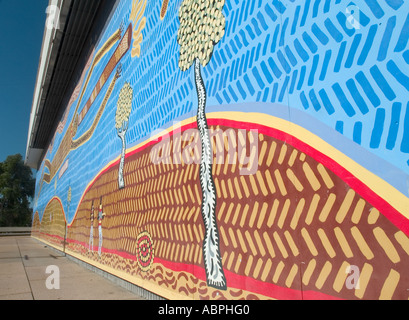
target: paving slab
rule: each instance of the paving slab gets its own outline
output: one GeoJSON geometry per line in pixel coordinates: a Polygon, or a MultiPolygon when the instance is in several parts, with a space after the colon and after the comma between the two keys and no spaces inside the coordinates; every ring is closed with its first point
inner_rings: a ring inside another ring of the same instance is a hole
{"type": "Polygon", "coordinates": [[[0,300],[145,300],[142,297],[130,291],[73,261],[61,253],[28,236],[9,236],[0,238],[0,300]],[[46,271],[49,266],[54,269],[46,271]]]}

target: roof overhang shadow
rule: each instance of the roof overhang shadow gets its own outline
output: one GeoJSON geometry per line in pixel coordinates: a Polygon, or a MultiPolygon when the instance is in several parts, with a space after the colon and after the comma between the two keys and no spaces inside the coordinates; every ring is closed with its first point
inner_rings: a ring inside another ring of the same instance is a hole
{"type": "Polygon", "coordinates": [[[25,161],[26,165],[37,170],[55,131],[57,123],[65,106],[63,100],[72,81],[78,63],[97,14],[98,10],[105,1],[97,0],[50,0],[48,5],[59,9],[59,22],[52,27],[46,27],[51,22],[47,20],[44,32],[39,64],[35,86],[28,133],[25,161]]]}

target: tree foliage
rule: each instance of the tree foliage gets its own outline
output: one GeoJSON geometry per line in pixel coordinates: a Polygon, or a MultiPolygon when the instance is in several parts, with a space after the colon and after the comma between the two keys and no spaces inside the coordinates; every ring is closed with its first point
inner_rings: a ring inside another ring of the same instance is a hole
{"type": "Polygon", "coordinates": [[[7,157],[5,161],[0,163],[0,227],[27,226],[31,226],[31,221],[32,211],[30,207],[30,201],[34,195],[35,183],[31,169],[24,164],[21,154],[15,154],[7,157]]]}
{"type": "Polygon", "coordinates": [[[117,133],[122,142],[122,148],[120,161],[118,175],[118,181],[120,189],[124,188],[125,184],[123,174],[124,165],[126,144],[125,139],[125,135],[128,128],[130,114],[131,112],[133,94],[133,90],[130,84],[126,82],[120,91],[117,106],[115,121],[115,126],[117,130],[117,133]]]}
{"type": "Polygon", "coordinates": [[[119,98],[117,103],[117,107],[115,121],[115,126],[118,132],[126,131],[129,118],[131,111],[133,92],[132,88],[129,83],[125,83],[119,94],[119,98]]]}
{"type": "Polygon", "coordinates": [[[179,68],[183,71],[189,69],[195,59],[199,59],[202,66],[206,66],[212,55],[214,45],[218,43],[224,34],[225,20],[222,10],[225,0],[184,0],[181,5],[179,11],[179,15],[180,25],[177,38],[178,42],[181,47],[180,51],[179,68]]]}

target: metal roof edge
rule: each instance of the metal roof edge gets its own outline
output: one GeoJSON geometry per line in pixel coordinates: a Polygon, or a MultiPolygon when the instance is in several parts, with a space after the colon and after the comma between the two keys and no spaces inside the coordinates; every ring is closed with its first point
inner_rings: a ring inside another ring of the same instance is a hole
{"type": "Polygon", "coordinates": [[[36,81],[34,91],[28,133],[25,160],[25,164],[31,168],[38,169],[39,162],[43,153],[43,149],[37,149],[32,147],[33,140],[38,129],[39,115],[44,104],[45,97],[43,95],[46,91],[48,85],[47,80],[49,81],[53,72],[55,64],[55,56],[57,55],[59,47],[61,43],[61,37],[55,37],[59,29],[64,30],[70,6],[72,0],[49,0],[49,7],[54,6],[58,8],[59,17],[58,22],[59,23],[58,28],[54,27],[50,28],[47,26],[48,20],[46,22],[44,30],[36,81]]]}

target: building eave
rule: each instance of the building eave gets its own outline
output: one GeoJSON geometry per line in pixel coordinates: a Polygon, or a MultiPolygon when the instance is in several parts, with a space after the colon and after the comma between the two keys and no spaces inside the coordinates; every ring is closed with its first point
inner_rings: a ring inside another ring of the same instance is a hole
{"type": "Polygon", "coordinates": [[[96,15],[102,1],[98,0],[49,0],[49,6],[54,6],[59,9],[59,21],[58,28],[47,28],[47,24],[51,21],[46,21],[35,86],[29,124],[25,160],[25,164],[31,168],[38,169],[50,142],[50,138],[55,130],[56,124],[63,108],[63,100],[66,95],[77,65],[96,15]]]}

